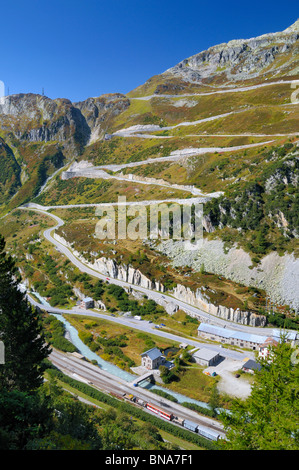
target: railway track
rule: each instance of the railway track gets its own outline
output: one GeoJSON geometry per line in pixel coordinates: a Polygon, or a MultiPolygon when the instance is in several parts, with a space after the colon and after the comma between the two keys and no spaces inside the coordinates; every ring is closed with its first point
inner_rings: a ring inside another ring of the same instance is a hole
{"type": "MultiPolygon", "coordinates": [[[[184,420],[192,421],[199,426],[203,426],[219,434],[224,437],[223,427],[217,421],[205,416],[201,416],[194,411],[184,407],[179,404],[158,396],[152,393],[148,390],[137,387],[130,386],[128,382],[107,372],[96,366],[86,361],[70,355],[53,350],[49,358],[54,365],[68,376],[81,381],[112,395],[123,399],[124,394],[132,394],[138,399],[151,404],[163,410],[168,414],[180,417],[184,420]]],[[[132,402],[132,405],[139,405],[132,402]]]]}

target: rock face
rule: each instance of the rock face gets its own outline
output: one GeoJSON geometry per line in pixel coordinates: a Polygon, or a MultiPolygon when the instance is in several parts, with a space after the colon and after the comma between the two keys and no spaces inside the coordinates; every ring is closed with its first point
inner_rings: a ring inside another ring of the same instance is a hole
{"type": "Polygon", "coordinates": [[[176,267],[183,266],[189,266],[196,271],[200,271],[202,264],[208,272],[220,275],[235,282],[264,289],[273,302],[279,305],[288,305],[299,312],[299,292],[298,288],[299,276],[299,259],[292,254],[287,254],[280,256],[275,252],[270,253],[263,258],[258,266],[252,268],[252,261],[248,253],[234,245],[230,248],[225,248],[224,242],[216,239],[212,240],[203,239],[203,245],[196,250],[186,251],[184,245],[179,241],[168,240],[162,242],[157,248],[160,252],[172,260],[172,265],[176,267]]]}
{"type": "Polygon", "coordinates": [[[165,289],[163,285],[158,281],[151,280],[141,273],[141,271],[132,267],[128,265],[118,265],[114,259],[103,257],[97,259],[92,263],[85,259],[83,255],[75,250],[73,250],[72,245],[68,242],[62,237],[56,233],[54,233],[54,238],[68,248],[72,249],[74,255],[83,263],[89,267],[99,272],[105,276],[120,280],[134,285],[157,291],[164,292],[165,289]]]}
{"type": "Polygon", "coordinates": [[[151,280],[141,273],[141,271],[132,267],[128,265],[119,265],[112,259],[103,257],[96,260],[93,265],[93,268],[107,276],[116,279],[138,286],[158,291],[164,292],[164,287],[159,281],[155,281],[151,280]]]}
{"type": "Polygon", "coordinates": [[[30,94],[18,94],[5,97],[2,101],[0,105],[1,127],[6,130],[10,130],[19,141],[26,142],[42,142],[57,141],[63,143],[66,150],[68,149],[77,153],[87,144],[90,136],[90,129],[87,124],[85,118],[77,108],[67,99],[59,99],[53,100],[41,95],[29,93],[30,94]]]}
{"type": "Polygon", "coordinates": [[[103,95],[96,98],[89,98],[83,102],[73,103],[67,99],[53,99],[37,94],[28,93],[11,95],[1,99],[0,110],[1,121],[0,126],[3,130],[12,132],[15,138],[23,142],[44,142],[57,141],[63,143],[65,148],[71,155],[80,153],[86,145],[92,141],[103,137],[108,126],[109,120],[127,108],[130,104],[129,99],[120,94],[103,95]]]}
{"type": "Polygon", "coordinates": [[[208,302],[203,296],[199,288],[194,292],[184,286],[179,284],[174,290],[174,297],[189,304],[199,308],[203,310],[208,313],[221,318],[225,320],[246,325],[257,327],[264,327],[266,324],[266,317],[262,315],[257,315],[247,311],[242,311],[239,309],[234,310],[234,309],[219,305],[217,306],[208,302]]]}
{"type": "Polygon", "coordinates": [[[267,34],[246,40],[242,39],[232,41],[214,46],[191,57],[182,61],[175,66],[167,70],[164,74],[175,76],[190,82],[198,82],[207,77],[225,75],[227,79],[238,80],[253,78],[257,76],[267,68],[267,73],[276,70],[288,70],[289,74],[291,75],[296,73],[296,62],[292,54],[296,52],[296,44],[298,44],[299,32],[299,19],[292,26],[281,32],[267,34]]]}
{"type": "MultiPolygon", "coordinates": [[[[262,327],[266,325],[266,319],[263,315],[258,315],[245,311],[236,310],[222,306],[217,306],[208,302],[204,297],[199,289],[194,293],[188,288],[180,284],[174,289],[173,296],[177,299],[199,308],[208,313],[226,320],[251,326],[262,327]]],[[[151,280],[138,270],[128,265],[118,265],[114,259],[103,257],[97,259],[92,263],[88,262],[80,253],[73,251],[74,255],[86,265],[108,277],[126,282],[130,284],[161,292],[165,291],[164,285],[157,281],[151,280]]],[[[180,307],[173,301],[169,301],[166,299],[161,299],[157,302],[165,309],[168,314],[173,315],[180,307]]],[[[54,233],[54,238],[67,247],[72,248],[71,244],[58,234],[54,233]]],[[[200,318],[200,314],[197,316],[200,318]]]]}
{"type": "Polygon", "coordinates": [[[74,103],[74,106],[79,109],[82,114],[85,118],[91,132],[89,144],[99,139],[104,137],[110,118],[116,116],[127,109],[130,104],[130,100],[120,93],[116,93],[114,94],[107,94],[99,97],[86,99],[85,101],[74,103]]]}

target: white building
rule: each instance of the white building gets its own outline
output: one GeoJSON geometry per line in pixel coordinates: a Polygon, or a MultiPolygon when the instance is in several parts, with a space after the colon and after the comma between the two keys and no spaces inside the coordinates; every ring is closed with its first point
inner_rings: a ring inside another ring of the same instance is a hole
{"type": "MultiPolygon", "coordinates": [[[[207,339],[219,342],[226,344],[247,348],[258,351],[261,346],[268,340],[268,335],[264,335],[249,333],[238,331],[223,327],[216,326],[202,322],[198,328],[198,335],[205,339],[207,339]]],[[[297,336],[297,332],[289,330],[285,333],[286,337],[286,341],[291,342],[296,340],[297,336]]],[[[277,330],[272,330],[272,339],[280,343],[281,336],[285,332],[275,329],[277,330]]],[[[267,331],[265,329],[265,334],[267,331]]]]}
{"type": "Polygon", "coordinates": [[[259,350],[259,357],[260,357],[266,360],[270,358],[269,357],[271,353],[270,351],[272,347],[274,347],[278,345],[278,341],[270,337],[268,337],[263,344],[260,345],[259,350]]]}

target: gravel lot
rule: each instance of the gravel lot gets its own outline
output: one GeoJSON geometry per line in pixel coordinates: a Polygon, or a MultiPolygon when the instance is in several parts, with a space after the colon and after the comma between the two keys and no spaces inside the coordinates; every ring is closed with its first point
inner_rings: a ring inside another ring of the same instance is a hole
{"type": "Polygon", "coordinates": [[[238,378],[235,377],[235,373],[241,368],[245,361],[238,361],[227,358],[218,364],[219,365],[209,367],[205,370],[211,373],[214,371],[217,373],[220,378],[218,385],[218,389],[220,393],[225,393],[231,396],[239,398],[247,398],[250,394],[251,390],[251,386],[247,380],[241,376],[238,378]]]}

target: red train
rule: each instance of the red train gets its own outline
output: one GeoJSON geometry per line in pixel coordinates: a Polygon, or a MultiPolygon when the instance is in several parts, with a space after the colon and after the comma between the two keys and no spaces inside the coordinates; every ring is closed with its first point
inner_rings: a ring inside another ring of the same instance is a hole
{"type": "Polygon", "coordinates": [[[205,427],[198,425],[198,424],[188,420],[175,416],[171,413],[169,413],[150,403],[148,403],[139,398],[138,398],[131,394],[124,393],[123,398],[135,403],[135,404],[145,408],[154,413],[160,417],[179,425],[189,430],[199,434],[211,440],[217,441],[221,437],[219,433],[205,427]]]}
{"type": "Polygon", "coordinates": [[[157,414],[161,417],[169,421],[170,421],[173,419],[173,415],[165,412],[164,411],[149,403],[146,403],[146,408],[151,411],[157,414]]]}

